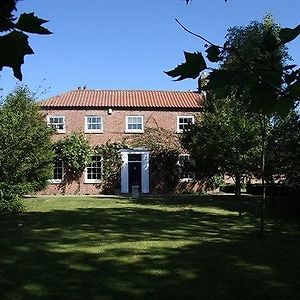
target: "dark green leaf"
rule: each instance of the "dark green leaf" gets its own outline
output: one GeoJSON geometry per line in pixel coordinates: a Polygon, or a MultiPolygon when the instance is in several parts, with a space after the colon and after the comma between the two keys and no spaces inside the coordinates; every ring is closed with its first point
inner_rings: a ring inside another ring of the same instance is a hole
{"type": "Polygon", "coordinates": [[[283,70],[290,70],[296,67],[298,65],[294,64],[292,65],[288,65],[283,67],[283,70]]]}
{"type": "Polygon", "coordinates": [[[233,73],[232,71],[224,70],[214,70],[209,74],[208,79],[208,83],[206,87],[207,90],[212,90],[230,85],[232,83],[233,73]]]}
{"type": "Polygon", "coordinates": [[[0,47],[1,51],[0,62],[0,72],[3,67],[12,67],[14,74],[14,76],[20,80],[22,80],[21,66],[24,62],[24,56],[28,54],[32,54],[34,53],[28,43],[28,36],[21,32],[16,31],[12,31],[12,32],[6,35],[0,37],[0,47]]]}
{"type": "Polygon", "coordinates": [[[300,82],[296,81],[298,82],[296,82],[290,86],[288,90],[292,97],[295,97],[295,99],[299,99],[300,97],[300,82]]]}
{"type": "Polygon", "coordinates": [[[26,32],[40,34],[51,34],[51,32],[49,30],[42,26],[41,25],[48,22],[49,21],[36,17],[38,16],[34,16],[34,13],[25,13],[21,14],[18,21],[15,26],[18,29],[26,32]]]}
{"type": "Polygon", "coordinates": [[[14,10],[16,10],[16,1],[14,0],[5,0],[7,1],[2,0],[1,2],[0,0],[0,32],[2,32],[12,30],[14,29],[14,25],[16,25],[12,22],[15,20],[13,13],[14,10]]]}
{"type": "Polygon", "coordinates": [[[300,33],[300,23],[299,25],[294,28],[295,29],[289,28],[282,28],[279,33],[280,41],[281,39],[281,44],[284,44],[289,42],[295,39],[300,33]]]}
{"type": "Polygon", "coordinates": [[[178,81],[188,78],[192,78],[194,79],[199,76],[201,71],[205,70],[207,67],[204,59],[201,53],[198,52],[194,53],[184,52],[186,62],[180,65],[179,65],[174,69],[170,71],[166,71],[165,73],[169,76],[173,77],[180,77],[175,80],[178,81]]]}
{"type": "Polygon", "coordinates": [[[283,118],[287,117],[288,115],[294,107],[294,101],[291,99],[287,98],[283,98],[275,101],[273,106],[270,111],[270,113],[274,112],[278,115],[283,118]]]}
{"type": "Polygon", "coordinates": [[[277,47],[278,49],[278,44],[277,39],[273,32],[275,31],[271,28],[265,33],[262,43],[266,50],[269,51],[274,51],[277,47]]]}
{"type": "Polygon", "coordinates": [[[219,47],[214,45],[213,45],[206,49],[208,50],[204,51],[207,53],[207,57],[209,61],[213,62],[217,62],[222,60],[224,58],[220,57],[220,52],[221,54],[219,47]]]}
{"type": "Polygon", "coordinates": [[[284,78],[284,82],[289,85],[293,83],[298,78],[299,74],[298,75],[299,70],[293,70],[289,73],[285,74],[284,78]]]}
{"type": "Polygon", "coordinates": [[[255,86],[250,90],[251,100],[250,104],[249,109],[252,112],[260,112],[267,115],[271,114],[275,110],[273,109],[277,99],[277,97],[276,93],[274,89],[270,88],[263,84],[259,84],[255,86]]]}

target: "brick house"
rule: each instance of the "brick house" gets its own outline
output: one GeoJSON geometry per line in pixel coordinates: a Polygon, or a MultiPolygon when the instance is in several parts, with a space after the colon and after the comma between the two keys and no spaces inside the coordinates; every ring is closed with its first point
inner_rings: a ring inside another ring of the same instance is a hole
{"type": "MultiPolygon", "coordinates": [[[[172,133],[175,137],[181,134],[186,125],[194,122],[195,118],[202,110],[202,100],[200,94],[196,92],[162,91],[108,90],[92,90],[81,88],[45,100],[40,102],[41,109],[44,114],[49,125],[56,129],[56,133],[53,138],[56,141],[75,131],[83,131],[93,146],[99,145],[108,142],[121,142],[131,137],[143,135],[147,128],[162,128],[172,133]]],[[[151,193],[151,167],[149,157],[149,150],[145,147],[121,149],[122,165],[120,172],[120,193],[130,193],[132,185],[139,185],[141,193],[151,193]]],[[[99,190],[95,184],[101,180],[102,165],[100,157],[93,157],[91,164],[87,166],[82,176],[80,194],[99,194],[99,190]]],[[[61,194],[59,187],[64,175],[62,161],[56,160],[54,167],[54,176],[49,185],[42,193],[46,194],[61,194]]],[[[65,192],[69,194],[75,193],[76,185],[70,184],[65,192]]],[[[181,159],[186,158],[187,154],[183,154],[181,159]]]]}

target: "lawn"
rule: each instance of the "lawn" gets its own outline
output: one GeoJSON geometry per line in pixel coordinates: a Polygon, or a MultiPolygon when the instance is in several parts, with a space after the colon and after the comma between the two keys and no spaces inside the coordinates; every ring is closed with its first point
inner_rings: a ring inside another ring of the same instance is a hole
{"type": "Polygon", "coordinates": [[[300,299],[300,222],[298,217],[283,213],[280,219],[276,213],[269,214],[267,218],[266,234],[262,238],[258,233],[257,204],[255,198],[244,198],[243,207],[245,212],[240,220],[236,211],[237,206],[230,196],[166,197],[136,199],[87,197],[45,197],[25,199],[27,211],[24,215],[0,217],[1,228],[0,255],[0,299],[174,299],[300,299]]]}

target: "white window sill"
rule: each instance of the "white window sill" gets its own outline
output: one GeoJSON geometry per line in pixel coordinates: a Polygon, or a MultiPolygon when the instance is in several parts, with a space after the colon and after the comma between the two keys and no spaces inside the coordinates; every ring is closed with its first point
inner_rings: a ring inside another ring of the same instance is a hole
{"type": "Polygon", "coordinates": [[[61,134],[67,133],[66,132],[66,130],[56,130],[56,133],[61,134]]]}
{"type": "Polygon", "coordinates": [[[192,178],[182,178],[178,180],[180,181],[178,182],[191,182],[195,180],[192,178]]]}
{"type": "Polygon", "coordinates": [[[100,132],[101,134],[105,131],[102,130],[85,130],[85,133],[99,134],[100,132]]]}
{"type": "Polygon", "coordinates": [[[144,133],[144,130],[125,130],[125,133],[144,133]]]}
{"type": "Polygon", "coordinates": [[[101,183],[101,180],[99,179],[85,179],[84,182],[86,184],[97,184],[101,183]]]}
{"type": "Polygon", "coordinates": [[[63,182],[63,180],[59,179],[54,180],[56,179],[51,179],[47,181],[51,184],[59,184],[63,182]]]}

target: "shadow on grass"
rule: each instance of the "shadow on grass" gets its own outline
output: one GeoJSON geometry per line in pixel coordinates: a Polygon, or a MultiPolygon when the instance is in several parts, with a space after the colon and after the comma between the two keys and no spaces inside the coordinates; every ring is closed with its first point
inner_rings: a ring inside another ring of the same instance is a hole
{"type": "Polygon", "coordinates": [[[266,238],[258,238],[253,225],[254,220],[246,219],[242,222],[235,215],[217,215],[186,209],[174,211],[159,209],[154,205],[149,207],[133,206],[124,203],[124,207],[108,208],[80,208],[76,210],[55,210],[47,212],[29,213],[16,217],[6,217],[1,219],[1,254],[0,299],[264,299],[299,299],[300,257],[299,223],[287,224],[273,223],[266,238]]]}
{"type": "MultiPolygon", "coordinates": [[[[144,196],[139,199],[133,199],[131,200],[138,204],[155,205],[163,205],[175,207],[181,207],[186,206],[195,207],[199,206],[204,207],[214,207],[234,212],[238,212],[240,204],[236,197],[231,194],[215,194],[210,195],[189,195],[151,196],[144,196]]],[[[260,196],[245,195],[241,195],[241,207],[243,213],[247,213],[253,215],[258,215],[260,196]]]]}

